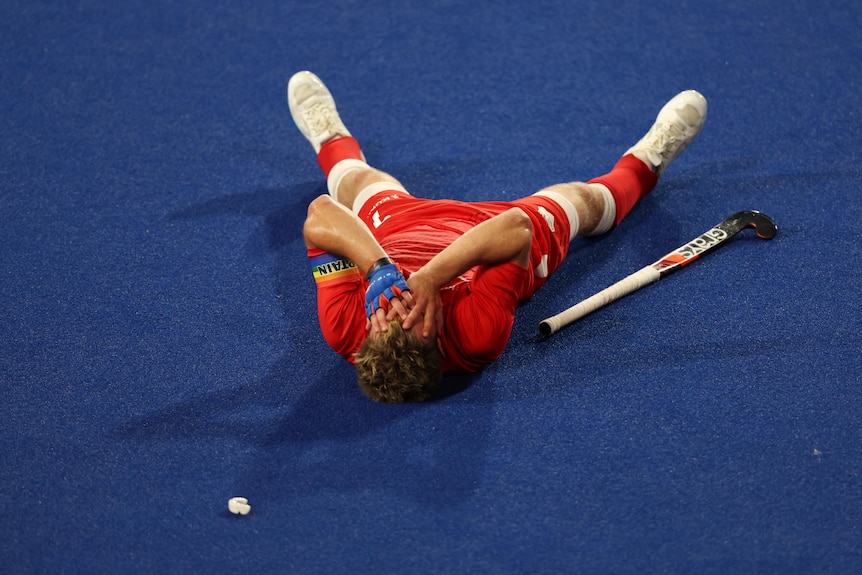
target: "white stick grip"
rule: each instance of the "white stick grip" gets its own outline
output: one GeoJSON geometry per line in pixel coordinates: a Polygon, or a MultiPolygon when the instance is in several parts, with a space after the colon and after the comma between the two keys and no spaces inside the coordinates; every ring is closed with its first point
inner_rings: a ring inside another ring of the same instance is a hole
{"type": "Polygon", "coordinates": [[[540,323],[540,332],[544,335],[551,335],[563,327],[616,300],[645,286],[658,280],[661,276],[659,271],[650,265],[645,267],[577,304],[555,315],[544,320],[540,323]]]}

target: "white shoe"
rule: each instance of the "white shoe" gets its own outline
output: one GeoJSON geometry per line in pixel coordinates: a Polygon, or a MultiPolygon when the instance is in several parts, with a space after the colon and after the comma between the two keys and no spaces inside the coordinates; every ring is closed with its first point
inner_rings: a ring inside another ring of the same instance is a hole
{"type": "Polygon", "coordinates": [[[704,123],[707,113],[707,101],[698,91],[689,90],[680,93],[669,101],[659,112],[654,124],[642,139],[625,153],[634,155],[648,165],[659,176],[673,161],[696,137],[704,123]]]}
{"type": "Polygon", "coordinates": [[[351,135],[341,120],[336,108],[334,98],[322,81],[314,74],[308,71],[302,71],[293,75],[288,82],[287,91],[287,98],[292,118],[299,129],[305,137],[314,147],[315,153],[319,153],[321,146],[325,143],[336,138],[351,135]]]}

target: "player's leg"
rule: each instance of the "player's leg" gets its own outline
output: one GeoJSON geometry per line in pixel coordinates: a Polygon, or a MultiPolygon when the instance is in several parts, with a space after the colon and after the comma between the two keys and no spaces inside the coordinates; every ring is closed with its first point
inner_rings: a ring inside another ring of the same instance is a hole
{"type": "Polygon", "coordinates": [[[659,177],[673,161],[697,136],[706,118],[707,103],[704,97],[696,91],[690,90],[678,94],[661,109],[654,123],[646,135],[624,154],[609,173],[591,180],[585,184],[578,182],[555,185],[540,191],[539,195],[561,196],[571,204],[567,211],[576,213],[578,221],[573,223],[571,235],[596,235],[606,233],[619,224],[635,205],[655,187],[659,177]]]}
{"type": "Polygon", "coordinates": [[[353,210],[357,197],[365,198],[377,191],[396,190],[406,192],[403,186],[392,176],[369,166],[366,162],[359,143],[350,133],[340,118],[332,95],[320,79],[311,72],[303,71],[294,75],[288,83],[287,97],[292,117],[297,126],[314,148],[320,166],[327,180],[327,185],[330,195],[340,203],[353,210]]]}
{"type": "Polygon", "coordinates": [[[603,217],[606,221],[609,204],[603,193],[593,186],[582,182],[569,182],[552,185],[541,190],[534,195],[547,197],[562,206],[568,218],[570,226],[570,240],[579,235],[591,235],[593,231],[603,226],[603,217]]]}
{"type": "Polygon", "coordinates": [[[650,129],[638,142],[627,151],[608,174],[591,180],[587,183],[604,196],[608,205],[613,207],[612,223],[605,229],[600,227],[591,233],[603,233],[618,225],[634,206],[654,188],[659,178],[667,168],[696,137],[705,122],[708,107],[706,99],[697,91],[689,90],[678,94],[663,106],[650,129]]]}

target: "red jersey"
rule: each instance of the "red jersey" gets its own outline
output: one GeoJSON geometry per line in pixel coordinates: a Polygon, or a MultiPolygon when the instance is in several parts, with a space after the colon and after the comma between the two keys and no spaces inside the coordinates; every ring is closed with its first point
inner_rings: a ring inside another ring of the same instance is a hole
{"type": "MultiPolygon", "coordinates": [[[[475,372],[500,357],[510,336],[518,303],[532,295],[564,258],[569,240],[569,225],[563,209],[549,198],[534,196],[513,202],[464,202],[415,198],[403,192],[389,191],[376,194],[363,203],[357,214],[368,226],[385,251],[407,278],[468,230],[478,224],[513,207],[520,207],[532,218],[534,231],[530,270],[511,263],[474,267],[445,285],[440,291],[444,317],[443,332],[440,336],[444,373],[475,372]]],[[[366,337],[365,292],[368,284],[361,273],[349,263],[332,262],[315,274],[317,281],[318,316],[325,339],[335,351],[350,361],[366,337]]],[[[322,250],[308,250],[312,263],[324,256],[322,250]]]]}

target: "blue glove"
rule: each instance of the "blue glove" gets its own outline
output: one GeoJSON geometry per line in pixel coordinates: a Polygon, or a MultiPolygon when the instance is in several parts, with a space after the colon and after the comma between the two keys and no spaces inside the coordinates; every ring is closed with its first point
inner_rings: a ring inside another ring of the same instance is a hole
{"type": "Polygon", "coordinates": [[[386,311],[389,307],[389,300],[395,297],[400,297],[403,291],[410,291],[403,275],[398,270],[395,264],[390,263],[385,265],[372,267],[372,272],[368,278],[369,284],[366,294],[366,312],[368,319],[381,307],[386,311]]]}

